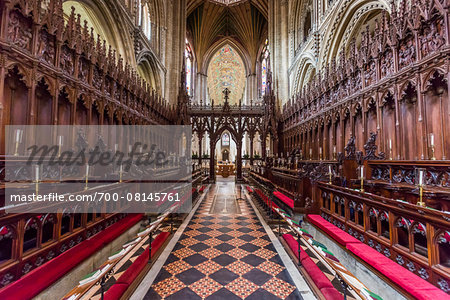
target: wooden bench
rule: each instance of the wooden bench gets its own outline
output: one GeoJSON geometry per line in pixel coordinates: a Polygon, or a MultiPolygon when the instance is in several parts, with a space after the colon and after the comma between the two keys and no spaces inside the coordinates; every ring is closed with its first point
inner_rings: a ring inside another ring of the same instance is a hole
{"type": "Polygon", "coordinates": [[[118,237],[142,219],[143,214],[134,214],[128,216],[88,239],[70,249],[53,259],[30,272],[15,282],[0,290],[0,299],[30,299],[37,295],[69,272],[74,268],[118,237]]]}
{"type": "Polygon", "coordinates": [[[318,215],[308,215],[306,219],[348,250],[373,269],[386,277],[402,290],[416,299],[422,300],[433,299],[449,299],[449,295],[435,286],[406,269],[369,246],[356,239],[318,215]]]}

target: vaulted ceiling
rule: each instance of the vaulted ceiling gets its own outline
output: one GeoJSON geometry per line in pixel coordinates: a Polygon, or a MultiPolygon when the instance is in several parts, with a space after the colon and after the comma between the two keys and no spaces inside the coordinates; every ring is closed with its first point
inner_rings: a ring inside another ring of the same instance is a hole
{"type": "Polygon", "coordinates": [[[250,68],[254,71],[255,66],[258,54],[267,37],[267,0],[247,0],[243,1],[223,0],[188,0],[188,12],[187,27],[189,40],[191,41],[197,60],[198,70],[202,70],[206,55],[210,49],[212,47],[222,40],[227,39],[232,40],[241,50],[247,56],[250,68]]]}

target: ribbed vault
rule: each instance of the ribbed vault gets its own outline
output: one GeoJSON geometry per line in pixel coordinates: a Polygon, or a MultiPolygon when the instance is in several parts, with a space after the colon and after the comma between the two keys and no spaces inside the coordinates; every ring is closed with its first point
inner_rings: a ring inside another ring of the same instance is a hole
{"type": "MultiPolygon", "coordinates": [[[[221,5],[211,1],[201,1],[191,0],[188,4],[188,10],[191,9],[194,2],[198,4],[194,10],[189,15],[187,22],[187,27],[189,35],[197,61],[198,70],[204,70],[205,64],[205,55],[212,46],[218,41],[225,39],[231,39],[245,51],[250,61],[248,62],[252,72],[255,72],[256,61],[260,50],[267,36],[267,22],[266,18],[259,8],[254,5],[254,1],[247,1],[235,3],[235,5],[221,5]]],[[[267,6],[267,1],[260,1],[261,3],[265,2],[267,6]]]]}

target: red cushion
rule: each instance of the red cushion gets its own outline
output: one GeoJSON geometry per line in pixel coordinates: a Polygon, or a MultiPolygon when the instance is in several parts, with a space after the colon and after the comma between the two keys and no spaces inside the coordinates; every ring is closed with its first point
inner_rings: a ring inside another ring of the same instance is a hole
{"type": "Polygon", "coordinates": [[[349,234],[342,230],[337,227],[336,227],[329,229],[329,235],[336,241],[342,245],[345,246],[350,243],[361,243],[360,241],[349,234]]]}
{"type": "Polygon", "coordinates": [[[253,193],[253,191],[250,186],[246,186],[246,188],[249,193],[253,193]]]}
{"type": "Polygon", "coordinates": [[[337,290],[333,287],[334,288],[325,287],[320,290],[324,297],[328,300],[328,299],[333,300],[344,299],[342,294],[337,290]]]}
{"type": "Polygon", "coordinates": [[[334,240],[340,244],[344,246],[345,246],[350,243],[361,243],[360,241],[334,225],[323,218],[319,215],[308,215],[308,220],[314,225],[318,227],[327,234],[334,240]]]}
{"type": "Polygon", "coordinates": [[[326,276],[315,263],[314,263],[310,257],[308,257],[302,261],[302,266],[304,267],[308,274],[319,289],[326,288],[333,288],[333,286],[330,281],[326,276]]]}
{"type": "Polygon", "coordinates": [[[125,293],[129,286],[128,284],[122,283],[117,283],[112,286],[107,291],[104,295],[104,299],[107,300],[111,300],[120,299],[124,293],[125,293]]]}
{"type": "MultiPolygon", "coordinates": [[[[149,253],[148,247],[132,264],[119,278],[116,283],[120,283],[131,284],[141,272],[144,268],[148,262],[149,253]]],[[[152,242],[152,258],[161,246],[163,244],[170,234],[169,232],[161,232],[152,242]]]]}
{"type": "MultiPolygon", "coordinates": [[[[296,258],[298,259],[298,243],[296,239],[290,234],[284,234],[283,237],[286,242],[291,250],[292,250],[296,258]]],[[[301,251],[300,254],[300,260],[302,261],[310,256],[304,251],[301,251]]]]}
{"type": "Polygon", "coordinates": [[[294,208],[294,200],[288,197],[282,193],[278,191],[273,192],[274,196],[275,196],[289,207],[292,208],[294,208]]]}
{"type": "Polygon", "coordinates": [[[356,244],[352,243],[347,245],[347,249],[359,257],[388,278],[389,279],[417,299],[448,299],[449,296],[444,292],[430,283],[404,268],[369,246],[362,243],[356,244]]]}
{"type": "Polygon", "coordinates": [[[104,246],[106,241],[111,241],[135,223],[142,219],[142,214],[134,214],[128,216],[85,241],[68,250],[62,254],[30,272],[18,280],[12,283],[6,287],[0,290],[0,299],[31,299],[60,278],[69,272],[76,266],[104,246]]]}

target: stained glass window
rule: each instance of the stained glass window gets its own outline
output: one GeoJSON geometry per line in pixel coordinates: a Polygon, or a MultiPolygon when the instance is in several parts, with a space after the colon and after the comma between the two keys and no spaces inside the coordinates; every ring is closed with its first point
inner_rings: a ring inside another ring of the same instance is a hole
{"type": "Polygon", "coordinates": [[[216,104],[222,102],[224,97],[223,92],[226,87],[230,90],[229,102],[231,105],[237,104],[243,96],[246,82],[245,73],[245,69],[243,61],[235,49],[228,45],[226,45],[216,52],[209,63],[207,74],[207,85],[210,99],[213,99],[216,104]]]}
{"type": "Polygon", "coordinates": [[[192,95],[192,67],[193,63],[192,60],[192,52],[190,47],[188,43],[186,43],[185,55],[186,63],[186,87],[188,95],[192,95]]]}
{"type": "Polygon", "coordinates": [[[230,144],[230,137],[228,133],[224,133],[222,137],[222,146],[229,146],[230,144]]]}
{"type": "Polygon", "coordinates": [[[267,82],[268,62],[269,57],[268,44],[268,40],[266,40],[264,49],[262,53],[261,73],[261,94],[264,95],[265,95],[267,86],[267,82]]]}

